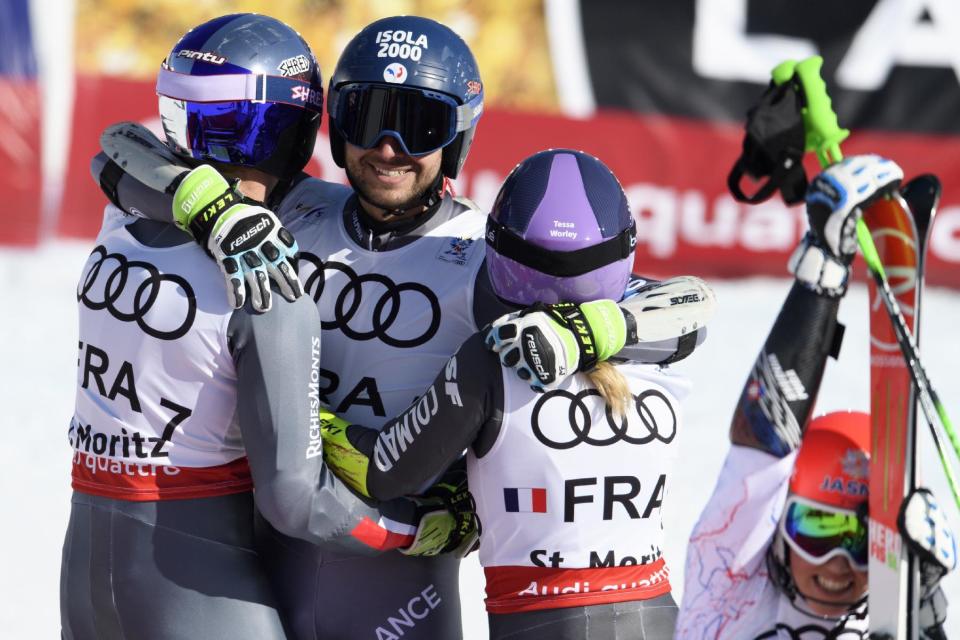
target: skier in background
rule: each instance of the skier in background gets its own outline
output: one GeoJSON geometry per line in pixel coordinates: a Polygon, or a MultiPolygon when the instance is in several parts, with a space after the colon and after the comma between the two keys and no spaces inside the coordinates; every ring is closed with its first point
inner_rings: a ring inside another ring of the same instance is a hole
{"type": "MultiPolygon", "coordinates": [[[[868,544],[866,516],[870,449],[870,416],[854,412],[835,412],[809,421],[828,356],[838,354],[842,333],[836,320],[839,303],[846,291],[856,247],[855,224],[865,206],[897,188],[904,174],[895,163],[876,156],[857,156],[824,170],[810,185],[806,198],[810,230],[788,263],[796,279],[771,330],[743,390],[730,427],[731,446],[714,491],[692,533],[688,547],[683,600],[676,631],[677,639],[867,638],[868,621],[866,601],[868,544]]],[[[946,603],[938,581],[956,565],[956,546],[943,514],[928,491],[920,488],[907,497],[901,511],[901,534],[922,563],[920,624],[925,638],[942,638],[946,603]]]]}
{"type": "MultiPolygon", "coordinates": [[[[284,301],[268,316],[231,308],[223,297],[221,273],[189,235],[169,225],[129,216],[111,204],[78,285],[79,347],[76,404],[68,435],[74,451],[72,507],[63,549],[61,580],[61,629],[65,640],[159,639],[233,637],[283,640],[286,636],[269,581],[254,547],[254,507],[281,532],[346,552],[368,555],[416,544],[417,525],[448,513],[438,502],[400,500],[372,509],[325,469],[316,411],[319,399],[308,392],[317,379],[321,354],[319,316],[311,300],[284,301]]],[[[219,118],[245,123],[230,135],[220,128],[206,152],[229,154],[235,165],[222,170],[240,181],[240,189],[264,198],[274,184],[303,168],[319,121],[319,109],[269,101],[256,104],[204,105],[219,118]],[[256,145],[267,120],[284,128],[274,131],[285,143],[272,146],[256,145]]],[[[207,37],[234,43],[224,51],[235,70],[297,57],[305,63],[288,83],[320,91],[320,74],[309,48],[293,30],[273,18],[248,14],[221,18],[196,27],[173,49],[169,63],[207,37]]],[[[227,189],[227,182],[208,167],[191,207],[202,209],[227,189]]],[[[270,212],[238,201],[228,209],[261,217],[270,212]]]]}
{"type": "MultiPolygon", "coordinates": [[[[486,350],[483,331],[466,340],[417,401],[378,431],[324,411],[324,452],[329,465],[361,493],[379,499],[412,493],[455,461],[468,446],[467,472],[480,523],[480,560],[485,569],[490,638],[524,640],[657,639],[671,636],[677,612],[664,559],[661,509],[676,451],[675,438],[683,423],[680,399],[688,393],[687,380],[653,365],[604,363],[541,394],[502,368],[495,355],[486,350]]],[[[632,251],[624,255],[617,247],[632,244],[635,225],[619,182],[603,163],[583,152],[560,149],[540,152],[522,161],[505,180],[487,223],[486,265],[493,291],[504,301],[519,308],[540,301],[582,303],[597,295],[614,300],[624,299],[631,277],[632,251]],[[577,235],[558,242],[551,232],[558,226],[577,230],[577,235]]],[[[489,340],[515,337],[516,333],[499,324],[489,340]]]]}

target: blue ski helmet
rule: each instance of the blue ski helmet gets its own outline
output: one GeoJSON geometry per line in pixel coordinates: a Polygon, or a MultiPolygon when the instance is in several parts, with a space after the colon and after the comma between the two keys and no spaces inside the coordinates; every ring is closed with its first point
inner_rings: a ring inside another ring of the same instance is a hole
{"type": "Polygon", "coordinates": [[[493,289],[500,298],[516,304],[581,302],[604,298],[622,300],[631,273],[636,239],[636,227],[621,186],[614,174],[598,159],[581,151],[554,149],[537,153],[518,164],[503,183],[487,222],[486,237],[486,264],[493,289]]]}
{"type": "Polygon", "coordinates": [[[332,156],[339,166],[344,167],[344,141],[366,149],[374,147],[385,135],[395,138],[406,154],[419,157],[443,148],[441,171],[449,179],[457,176],[467,156],[483,107],[483,89],[476,60],[465,42],[448,27],[427,18],[412,16],[396,16],[375,21],[359,32],[344,48],[329,84],[328,105],[332,156]]]}
{"type": "Polygon", "coordinates": [[[323,110],[323,91],[321,74],[313,53],[297,32],[279,20],[256,14],[232,14],[213,19],[190,30],[174,47],[162,65],[157,80],[161,119],[168,145],[178,154],[192,159],[252,167],[280,178],[289,177],[301,171],[311,157],[323,110]]]}

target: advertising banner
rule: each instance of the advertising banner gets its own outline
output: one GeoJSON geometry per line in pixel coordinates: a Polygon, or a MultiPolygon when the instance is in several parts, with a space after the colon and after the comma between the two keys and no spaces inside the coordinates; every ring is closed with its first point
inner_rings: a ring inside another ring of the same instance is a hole
{"type": "MultiPolygon", "coordinates": [[[[738,204],[726,192],[726,175],[740,151],[745,113],[765,89],[771,68],[781,60],[819,54],[825,58],[823,73],[841,124],[854,132],[843,146],[844,154],[877,153],[896,159],[908,177],[931,171],[941,178],[945,190],[930,243],[929,282],[960,287],[960,62],[952,34],[960,30],[952,0],[847,0],[842,11],[822,0],[800,3],[765,3],[742,0],[688,0],[676,2],[592,0],[588,2],[522,2],[505,9],[502,3],[415,3],[414,11],[440,19],[461,32],[479,59],[488,104],[457,189],[485,207],[491,204],[501,181],[516,162],[532,152],[549,147],[574,147],[593,153],[609,165],[622,181],[638,223],[637,271],[649,274],[694,273],[706,276],[784,275],[786,259],[806,226],[801,208],[788,209],[776,198],[755,207],[738,204]]],[[[103,127],[119,120],[142,120],[159,132],[153,82],[159,60],[188,25],[173,24],[168,11],[164,30],[137,41],[151,56],[128,57],[119,72],[82,62],[115,60],[102,50],[77,52],[84,72],[78,75],[66,192],[58,226],[63,235],[89,237],[98,227],[104,201],[87,169],[103,127]]],[[[284,2],[272,13],[299,28],[309,43],[319,43],[318,58],[326,76],[331,75],[339,48],[353,32],[380,15],[335,1],[311,21],[288,9],[298,3],[284,2]]],[[[309,172],[327,179],[343,180],[322,136],[309,172]]],[[[78,30],[98,24],[88,4],[79,7],[78,30]]],[[[111,40],[78,36],[78,46],[106,47],[111,40]]],[[[303,2],[303,12],[319,11],[313,4],[303,2]]],[[[810,159],[808,176],[819,170],[810,159]]]]}
{"type": "Polygon", "coordinates": [[[29,15],[28,0],[6,0],[0,4],[0,168],[0,190],[4,195],[3,223],[0,227],[0,244],[27,245],[37,243],[39,232],[41,203],[40,198],[42,173],[41,164],[41,121],[40,112],[41,98],[37,81],[37,66],[29,15]]]}

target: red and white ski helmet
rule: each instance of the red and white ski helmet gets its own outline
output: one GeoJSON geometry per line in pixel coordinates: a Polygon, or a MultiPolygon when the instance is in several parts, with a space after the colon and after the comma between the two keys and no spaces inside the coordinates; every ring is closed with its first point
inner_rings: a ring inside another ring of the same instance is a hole
{"type": "Polygon", "coordinates": [[[864,412],[842,411],[825,414],[813,419],[808,426],[800,446],[789,485],[789,493],[824,505],[842,509],[855,510],[867,501],[869,488],[870,438],[870,416],[864,412]]]}

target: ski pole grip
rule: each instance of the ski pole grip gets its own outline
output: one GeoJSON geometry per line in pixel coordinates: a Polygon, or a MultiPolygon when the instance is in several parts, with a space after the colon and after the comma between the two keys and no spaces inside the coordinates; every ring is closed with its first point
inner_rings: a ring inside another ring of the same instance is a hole
{"type": "Polygon", "coordinates": [[[779,85],[794,79],[799,85],[806,103],[801,112],[804,121],[805,135],[805,147],[807,151],[815,151],[822,167],[826,167],[843,159],[839,144],[849,136],[849,130],[840,127],[824,82],[820,74],[823,61],[821,56],[813,56],[800,61],[787,60],[775,67],[772,72],[773,81],[779,85]]]}

